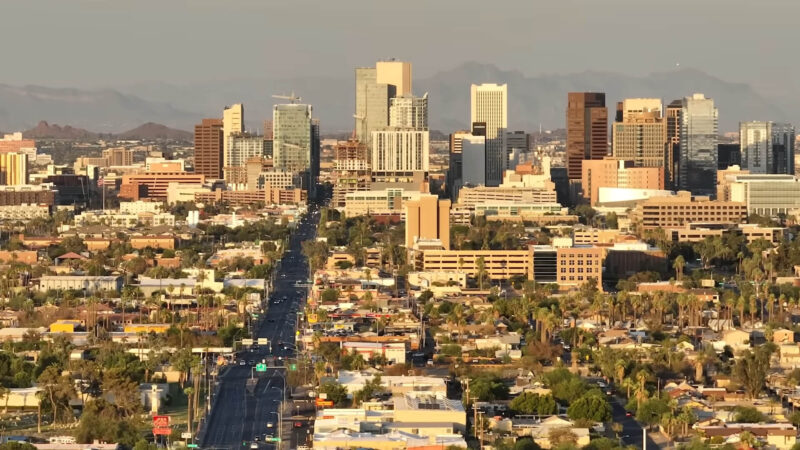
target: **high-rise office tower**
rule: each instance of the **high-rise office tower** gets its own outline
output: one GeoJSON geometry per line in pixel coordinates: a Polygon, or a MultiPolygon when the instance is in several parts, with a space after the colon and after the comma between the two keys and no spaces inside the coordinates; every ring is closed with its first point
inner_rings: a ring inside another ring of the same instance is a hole
{"type": "Polygon", "coordinates": [[[469,185],[475,186],[482,185],[486,185],[487,172],[486,161],[486,138],[483,136],[475,136],[471,135],[461,136],[461,179],[458,187],[469,185]]]}
{"type": "Polygon", "coordinates": [[[371,167],[374,175],[385,173],[427,172],[429,168],[429,131],[397,129],[374,131],[371,162],[371,167]]]}
{"type": "Polygon", "coordinates": [[[273,107],[273,137],[273,154],[274,168],[279,169],[300,172],[308,170],[312,167],[312,146],[314,140],[312,126],[312,105],[300,104],[280,104],[273,107]]]}
{"type": "Polygon", "coordinates": [[[772,173],[779,174],[795,174],[795,151],[796,135],[794,126],[788,123],[772,123],[772,130],[771,130],[773,154],[773,164],[772,173]]]}
{"type": "Polygon", "coordinates": [[[8,152],[6,153],[0,153],[0,185],[24,185],[28,183],[27,161],[28,161],[27,155],[15,152],[8,152]]]}
{"type": "Polygon", "coordinates": [[[395,90],[395,95],[400,96],[408,95],[412,93],[412,67],[410,62],[406,62],[391,60],[381,61],[376,63],[376,72],[377,77],[376,82],[380,84],[385,84],[394,86],[395,90]]]}
{"type": "Polygon", "coordinates": [[[502,176],[507,164],[506,144],[507,117],[507,85],[487,84],[476,85],[471,84],[471,112],[470,123],[482,122],[486,124],[486,169],[487,177],[486,186],[498,186],[502,181],[502,176]]]}
{"type": "Polygon", "coordinates": [[[666,124],[667,147],[666,153],[668,169],[665,174],[667,178],[665,181],[666,187],[673,188],[677,186],[678,169],[680,158],[680,120],[679,120],[682,104],[682,100],[673,100],[666,108],[666,112],[665,116],[667,125],[666,124]]]}
{"type": "Polygon", "coordinates": [[[389,122],[390,127],[404,128],[418,130],[428,130],[428,97],[427,93],[422,97],[416,97],[409,94],[396,97],[390,99],[389,122]]]}
{"type": "MultiPolygon", "coordinates": [[[[506,132],[506,152],[507,160],[511,161],[515,153],[520,154],[529,153],[531,142],[531,136],[524,131],[514,131],[512,132],[506,132]]],[[[508,169],[512,169],[510,165],[508,169]]]]}
{"type": "MultiPolygon", "coordinates": [[[[227,153],[228,137],[234,134],[239,134],[244,132],[244,113],[242,104],[236,104],[224,108],[223,113],[222,127],[223,133],[223,158],[227,153]]],[[[223,167],[230,165],[223,160],[223,167]]]]}
{"type": "Polygon", "coordinates": [[[406,227],[406,248],[411,249],[417,239],[439,239],[446,250],[450,248],[450,210],[451,204],[450,200],[439,200],[436,195],[422,194],[418,200],[406,200],[405,205],[406,227]]]}
{"type": "Polygon", "coordinates": [[[571,92],[568,96],[568,104],[566,113],[567,131],[567,172],[570,180],[580,180],[582,175],[582,160],[602,159],[608,155],[608,113],[605,103],[605,93],[571,92]]]}
{"type": "Polygon", "coordinates": [[[449,195],[454,203],[458,197],[458,192],[462,183],[462,142],[464,138],[472,135],[469,130],[460,130],[449,135],[449,166],[447,174],[447,187],[449,195]]]}
{"type": "Polygon", "coordinates": [[[772,126],[771,122],[760,121],[740,122],[740,149],[742,157],[742,168],[749,171],[752,174],[765,174],[772,173],[773,161],[772,136],[771,137],[772,126]]]}
{"type": "Polygon", "coordinates": [[[356,68],[355,105],[355,122],[356,138],[369,146],[371,142],[372,132],[387,127],[389,122],[389,104],[391,98],[395,97],[396,90],[395,86],[377,82],[377,68],[356,68]]]}
{"type": "Polygon", "coordinates": [[[680,154],[678,184],[678,189],[688,191],[696,195],[712,195],[716,193],[717,157],[718,129],[718,111],[712,99],[706,97],[702,94],[695,94],[682,100],[680,115],[680,154]]]}
{"type": "Polygon", "coordinates": [[[639,98],[638,99],[624,99],[618,112],[618,116],[612,127],[612,154],[615,159],[633,161],[634,167],[666,167],[665,173],[669,171],[668,159],[666,155],[666,146],[667,136],[666,123],[662,115],[661,99],[639,98]]]}
{"type": "Polygon", "coordinates": [[[129,149],[122,147],[116,148],[109,148],[103,150],[103,157],[107,159],[108,166],[128,166],[133,164],[133,151],[129,149]]]}
{"type": "Polygon", "coordinates": [[[203,119],[201,123],[195,126],[194,139],[195,154],[194,163],[194,167],[195,173],[200,173],[211,179],[218,179],[222,178],[224,144],[223,137],[223,121],[220,119],[203,119]]]}

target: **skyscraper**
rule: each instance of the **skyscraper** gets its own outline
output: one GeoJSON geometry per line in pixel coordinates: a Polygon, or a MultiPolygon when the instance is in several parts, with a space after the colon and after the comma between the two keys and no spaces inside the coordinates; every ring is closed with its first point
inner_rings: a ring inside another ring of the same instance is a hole
{"type": "Polygon", "coordinates": [[[378,84],[377,79],[377,68],[356,68],[355,105],[355,121],[356,139],[370,146],[373,131],[387,127],[389,122],[389,99],[395,96],[395,87],[387,84],[378,84]]]}
{"type": "Polygon", "coordinates": [[[223,142],[223,121],[220,119],[203,119],[201,123],[195,126],[194,141],[195,150],[194,167],[195,173],[204,174],[207,178],[216,179],[222,178],[224,140],[223,142]]]}
{"type": "Polygon", "coordinates": [[[424,131],[397,129],[391,129],[373,132],[373,140],[371,166],[374,175],[386,173],[425,172],[429,171],[429,131],[424,131]]]}
{"type": "Polygon", "coordinates": [[[412,93],[412,67],[410,62],[406,62],[391,60],[381,61],[376,63],[376,72],[377,77],[376,82],[380,84],[385,84],[394,86],[395,90],[395,95],[400,96],[408,95],[412,93]]]}
{"type": "Polygon", "coordinates": [[[748,170],[752,174],[765,174],[772,173],[773,161],[772,136],[771,137],[772,126],[772,122],[754,121],[740,123],[740,149],[742,157],[742,168],[748,170]]]}
{"type": "Polygon", "coordinates": [[[225,152],[223,173],[226,183],[239,187],[243,187],[247,182],[246,162],[252,158],[263,157],[264,153],[264,140],[262,136],[252,135],[248,133],[233,133],[227,137],[226,141],[227,145],[225,152]]]}
{"type": "MultiPolygon", "coordinates": [[[[222,127],[223,135],[223,156],[228,153],[228,137],[233,134],[244,133],[244,119],[243,104],[235,104],[224,108],[223,113],[222,127]]],[[[230,165],[225,161],[223,160],[223,167],[230,165]]]]}
{"type": "Polygon", "coordinates": [[[396,97],[390,99],[389,118],[389,127],[405,128],[417,130],[428,130],[428,97],[427,93],[422,97],[416,97],[409,94],[396,97]]]}
{"type": "Polygon", "coordinates": [[[796,134],[794,126],[788,123],[772,123],[772,129],[771,133],[772,137],[773,159],[773,169],[772,173],[781,174],[795,174],[795,152],[796,134]]]}
{"type": "Polygon", "coordinates": [[[566,113],[567,131],[567,171],[569,180],[580,180],[582,175],[582,160],[604,159],[608,152],[608,113],[605,103],[605,93],[571,92],[568,96],[568,104],[566,113]]]}
{"type": "Polygon", "coordinates": [[[677,186],[677,180],[679,169],[680,153],[680,113],[682,106],[682,100],[673,100],[666,108],[666,122],[667,148],[666,153],[668,169],[665,174],[667,178],[665,181],[666,187],[673,188],[677,186]]]}
{"type": "Polygon", "coordinates": [[[502,181],[502,176],[506,166],[506,156],[507,105],[507,85],[487,84],[476,85],[471,84],[471,108],[470,123],[481,122],[486,123],[486,186],[498,186],[502,181]]]}
{"type": "Polygon", "coordinates": [[[670,171],[666,154],[666,123],[662,115],[662,105],[660,99],[643,98],[641,99],[627,99],[623,101],[619,119],[614,122],[612,129],[612,155],[616,159],[633,161],[634,167],[666,167],[666,172],[670,171]]]}
{"type": "Polygon", "coordinates": [[[694,94],[690,97],[686,97],[682,99],[679,119],[680,123],[680,154],[678,184],[678,189],[688,191],[696,195],[713,195],[716,191],[718,124],[718,111],[712,99],[707,98],[702,94],[694,94]]]}
{"type": "Polygon", "coordinates": [[[313,138],[312,121],[312,105],[300,104],[280,104],[273,107],[273,159],[275,168],[298,172],[309,170],[312,164],[312,142],[313,138]]]}
{"type": "Polygon", "coordinates": [[[0,185],[24,185],[28,183],[27,162],[27,157],[25,154],[14,152],[10,152],[6,153],[0,153],[0,185]]]}

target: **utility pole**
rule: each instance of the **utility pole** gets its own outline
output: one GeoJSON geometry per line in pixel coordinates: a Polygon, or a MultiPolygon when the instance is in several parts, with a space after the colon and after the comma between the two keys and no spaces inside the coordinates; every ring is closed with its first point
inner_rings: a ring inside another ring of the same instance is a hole
{"type": "Polygon", "coordinates": [[[643,450],[647,450],[647,432],[645,427],[642,428],[643,438],[643,450]]]}

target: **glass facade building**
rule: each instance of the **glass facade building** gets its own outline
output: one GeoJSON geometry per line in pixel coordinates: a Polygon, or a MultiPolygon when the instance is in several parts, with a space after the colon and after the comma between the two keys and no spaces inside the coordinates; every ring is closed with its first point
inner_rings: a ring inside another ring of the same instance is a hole
{"type": "Polygon", "coordinates": [[[702,94],[696,94],[684,98],[681,103],[680,118],[680,152],[678,188],[696,195],[712,195],[716,193],[717,152],[718,136],[718,111],[712,99],[707,98],[702,94]]]}

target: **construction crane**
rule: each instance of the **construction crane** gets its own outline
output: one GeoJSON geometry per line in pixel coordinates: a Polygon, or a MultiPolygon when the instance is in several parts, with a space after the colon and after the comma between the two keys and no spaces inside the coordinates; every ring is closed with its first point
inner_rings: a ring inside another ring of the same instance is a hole
{"type": "Polygon", "coordinates": [[[292,90],[291,94],[287,95],[272,95],[273,98],[280,99],[289,100],[290,104],[294,104],[297,102],[302,101],[302,97],[294,95],[296,94],[292,90]]]}
{"type": "MultiPolygon", "coordinates": [[[[363,127],[364,126],[364,122],[366,119],[366,117],[355,114],[353,114],[353,118],[361,122],[361,126],[363,127]]],[[[355,139],[357,134],[357,128],[355,128],[351,136],[351,139],[355,139]]]]}

